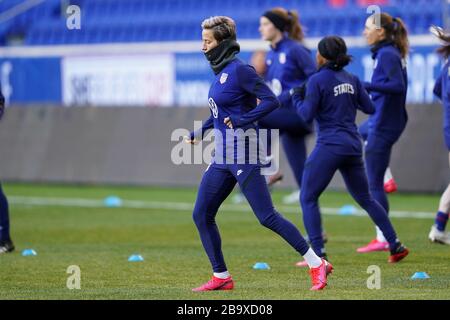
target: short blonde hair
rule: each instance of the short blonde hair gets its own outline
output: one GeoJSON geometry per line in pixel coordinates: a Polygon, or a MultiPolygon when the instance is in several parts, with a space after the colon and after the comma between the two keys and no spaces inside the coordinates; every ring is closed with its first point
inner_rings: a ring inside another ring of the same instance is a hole
{"type": "Polygon", "coordinates": [[[225,16],[214,16],[204,20],[201,25],[202,29],[208,30],[212,30],[214,38],[219,42],[226,39],[231,39],[236,40],[236,25],[233,19],[229,17],[225,16]]]}

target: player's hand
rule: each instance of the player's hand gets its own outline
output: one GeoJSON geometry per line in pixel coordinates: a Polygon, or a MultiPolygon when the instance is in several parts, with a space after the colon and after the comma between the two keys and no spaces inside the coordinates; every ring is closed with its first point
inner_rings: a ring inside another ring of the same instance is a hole
{"type": "Polygon", "coordinates": [[[302,100],[304,100],[306,95],[306,84],[303,84],[303,85],[299,87],[295,87],[289,90],[290,95],[293,96],[295,95],[302,100]]]}
{"type": "Polygon", "coordinates": [[[184,136],[184,140],[186,143],[194,145],[198,143],[198,140],[194,138],[195,139],[192,139],[188,136],[184,136]]]}
{"type": "Polygon", "coordinates": [[[226,125],[231,129],[233,129],[233,125],[231,121],[230,117],[226,117],[224,120],[225,125],[226,125]]]}
{"type": "Polygon", "coordinates": [[[371,82],[364,81],[363,83],[362,81],[362,86],[363,86],[369,94],[371,91],[370,86],[371,88],[371,82]]]}

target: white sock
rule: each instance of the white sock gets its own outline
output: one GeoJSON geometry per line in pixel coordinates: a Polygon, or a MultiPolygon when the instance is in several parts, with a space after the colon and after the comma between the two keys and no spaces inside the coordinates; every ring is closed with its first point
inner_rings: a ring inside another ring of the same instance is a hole
{"type": "Polygon", "coordinates": [[[376,228],[376,239],[380,242],[387,242],[387,241],[384,236],[384,235],[381,230],[377,225],[376,228]]]}
{"type": "Polygon", "coordinates": [[[310,248],[303,257],[307,263],[310,268],[315,268],[319,267],[322,263],[322,259],[318,256],[316,255],[314,251],[310,248]]]}
{"type": "Polygon", "coordinates": [[[213,273],[213,275],[217,278],[221,279],[225,279],[229,277],[230,277],[230,273],[227,271],[219,273],[213,273]]]}
{"type": "Polygon", "coordinates": [[[388,167],[385,172],[384,179],[384,183],[388,182],[391,179],[393,179],[393,176],[390,168],[388,167]]]}

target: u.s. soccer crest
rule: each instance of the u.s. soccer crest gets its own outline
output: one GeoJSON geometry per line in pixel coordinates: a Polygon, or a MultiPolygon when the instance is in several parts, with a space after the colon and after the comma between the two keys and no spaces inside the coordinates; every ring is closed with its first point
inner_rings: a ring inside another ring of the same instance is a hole
{"type": "Polygon", "coordinates": [[[286,53],[283,52],[279,54],[279,60],[280,64],[285,64],[286,62],[286,53]]]}
{"type": "Polygon", "coordinates": [[[228,77],[228,74],[226,73],[222,73],[221,77],[220,78],[220,83],[223,84],[225,83],[228,77]]]}

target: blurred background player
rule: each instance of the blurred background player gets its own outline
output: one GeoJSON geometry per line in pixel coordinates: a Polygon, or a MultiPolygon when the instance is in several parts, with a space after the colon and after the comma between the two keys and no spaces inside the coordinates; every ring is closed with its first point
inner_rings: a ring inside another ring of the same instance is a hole
{"type": "MultiPolygon", "coordinates": [[[[438,51],[446,61],[441,73],[436,82],[434,89],[434,93],[442,102],[444,111],[443,115],[444,131],[444,136],[447,148],[449,151],[449,162],[450,160],[450,99],[449,95],[450,91],[449,73],[450,63],[448,59],[450,55],[450,35],[444,33],[442,29],[434,26],[433,31],[443,43],[442,47],[438,49],[438,51]]],[[[437,214],[436,213],[435,223],[432,227],[429,235],[429,239],[434,242],[450,245],[450,234],[444,231],[449,217],[450,207],[450,183],[441,197],[437,214]]]]}
{"type": "Polygon", "coordinates": [[[301,191],[301,201],[304,223],[314,250],[316,254],[326,259],[326,255],[321,228],[321,215],[318,202],[319,198],[330,182],[337,170],[341,172],[346,186],[351,195],[363,209],[367,211],[371,218],[385,233],[389,243],[390,252],[389,263],[396,263],[408,255],[408,251],[397,238],[396,233],[384,209],[372,196],[369,189],[363,158],[363,149],[360,136],[355,123],[356,114],[358,109],[368,114],[372,114],[376,111],[368,94],[357,77],[348,73],[343,69],[352,59],[347,53],[347,48],[343,39],[336,36],[330,36],[321,40],[318,46],[317,63],[320,67],[318,72],[309,79],[303,93],[299,90],[292,96],[299,114],[305,122],[317,121],[318,129],[316,146],[306,162],[303,179],[304,185],[301,191]]]}
{"type": "MultiPolygon", "coordinates": [[[[365,147],[365,160],[370,190],[375,199],[382,205],[386,212],[389,212],[389,204],[384,185],[384,179],[390,160],[392,149],[404,131],[408,118],[406,108],[407,82],[406,58],[409,48],[408,35],[404,22],[399,18],[394,18],[385,12],[368,17],[363,33],[373,54],[374,70],[371,83],[364,83],[364,87],[369,91],[376,107],[375,113],[369,117],[368,121],[360,127],[360,132],[366,142],[365,147]]],[[[374,251],[389,251],[389,244],[379,227],[376,227],[376,238],[365,246],[357,249],[360,254],[374,251]]]]}
{"type": "MultiPolygon", "coordinates": [[[[266,51],[262,50],[257,50],[252,53],[250,60],[250,65],[254,67],[256,72],[260,77],[264,78],[266,73],[267,68],[266,63],[266,51]]],[[[271,187],[283,179],[283,175],[280,169],[276,174],[265,177],[269,188],[271,187]]],[[[243,194],[238,190],[236,194],[232,198],[233,203],[241,203],[245,202],[245,198],[243,194]]],[[[267,161],[277,161],[269,155],[267,161]]],[[[275,140],[273,141],[269,140],[272,144],[272,145],[279,142],[275,140]]],[[[267,151],[270,152],[270,149],[267,151]]]]}
{"type": "MultiPolygon", "coordinates": [[[[272,112],[259,121],[260,128],[279,129],[284,150],[290,166],[293,172],[296,183],[299,189],[301,188],[304,165],[306,158],[306,146],[305,139],[312,131],[312,126],[304,123],[295,112],[290,97],[289,90],[302,84],[317,70],[310,51],[303,45],[304,37],[303,28],[300,23],[297,11],[277,7],[266,12],[261,16],[259,31],[263,40],[270,42],[270,48],[266,56],[266,66],[265,79],[281,103],[282,107],[272,112]]],[[[295,191],[291,195],[284,197],[283,203],[299,203],[299,191],[295,191]]]]}
{"type": "MultiPolygon", "coordinates": [[[[7,199],[3,191],[1,184],[0,185],[0,254],[12,252],[15,248],[10,236],[9,208],[7,199]]],[[[0,120],[4,114],[5,106],[5,99],[0,88],[0,120]]]]}
{"type": "MultiPolygon", "coordinates": [[[[303,238],[296,226],[281,216],[274,208],[265,179],[261,172],[261,166],[257,163],[253,164],[246,159],[242,160],[233,143],[243,141],[247,145],[245,135],[235,135],[231,129],[253,130],[257,136],[256,126],[254,122],[279,107],[279,103],[272,91],[256,73],[254,69],[237,58],[236,54],[241,50],[236,40],[236,25],[230,17],[216,16],[203,21],[202,26],[203,51],[216,77],[211,86],[208,99],[211,111],[211,115],[208,121],[213,123],[215,131],[215,155],[210,165],[206,170],[200,184],[193,214],[193,218],[199,232],[202,243],[211,263],[213,275],[210,281],[192,290],[195,291],[228,290],[234,289],[234,283],[225,263],[221,247],[221,239],[215,217],[220,206],[238,183],[243,193],[261,224],[277,233],[305,258],[309,265],[313,285],[310,290],[321,290],[327,285],[327,274],[333,270],[331,264],[318,257],[303,238]],[[229,158],[228,148],[232,150],[233,160],[229,158]],[[233,139],[226,139],[231,132],[233,139]]],[[[187,142],[192,144],[197,137],[192,133],[187,142]]]]}
{"type": "Polygon", "coordinates": [[[258,50],[254,52],[253,53],[250,60],[250,64],[254,67],[256,72],[260,77],[264,78],[266,73],[267,68],[266,63],[266,51],[262,50],[258,50]]]}

